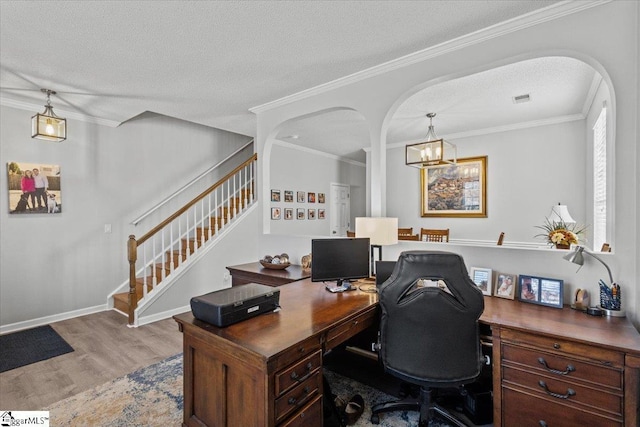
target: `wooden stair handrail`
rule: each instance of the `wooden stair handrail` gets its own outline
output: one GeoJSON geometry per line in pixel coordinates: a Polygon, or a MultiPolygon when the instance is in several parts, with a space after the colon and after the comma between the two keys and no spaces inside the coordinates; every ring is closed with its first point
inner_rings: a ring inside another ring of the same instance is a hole
{"type": "Polygon", "coordinates": [[[143,243],[187,210],[196,203],[218,188],[231,177],[237,173],[238,171],[257,159],[257,154],[254,154],[253,156],[241,164],[196,197],[180,209],[163,221],[140,238],[137,241],[138,246],[143,243]]]}
{"type": "Polygon", "coordinates": [[[167,226],[196,203],[218,188],[246,166],[257,160],[257,153],[235,168],[220,179],[166,219],[146,233],[140,239],[136,239],[134,235],[130,235],[127,244],[127,254],[129,265],[129,288],[128,301],[129,305],[128,322],[130,326],[135,323],[135,310],[137,307],[138,299],[136,291],[136,273],[137,249],[140,245],[167,226]]]}

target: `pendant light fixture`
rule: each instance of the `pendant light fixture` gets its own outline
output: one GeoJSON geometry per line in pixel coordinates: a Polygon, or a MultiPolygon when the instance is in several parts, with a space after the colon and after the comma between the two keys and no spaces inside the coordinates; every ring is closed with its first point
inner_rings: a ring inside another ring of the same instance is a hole
{"type": "Polygon", "coordinates": [[[32,138],[42,139],[48,141],[60,142],[66,139],[66,119],[56,116],[50,101],[50,96],[56,94],[55,91],[48,89],[41,89],[41,91],[47,95],[47,101],[44,112],[36,114],[32,118],[32,138]]]}
{"type": "Polygon", "coordinates": [[[455,145],[444,140],[436,135],[432,122],[437,113],[430,113],[426,115],[430,120],[428,131],[426,137],[426,141],[414,144],[408,144],[406,147],[406,165],[421,168],[429,166],[448,164],[456,164],[457,149],[455,145]]]}

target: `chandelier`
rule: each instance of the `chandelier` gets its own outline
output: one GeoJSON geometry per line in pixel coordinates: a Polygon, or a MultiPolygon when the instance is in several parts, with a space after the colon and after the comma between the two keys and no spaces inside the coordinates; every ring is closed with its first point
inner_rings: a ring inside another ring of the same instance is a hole
{"type": "Polygon", "coordinates": [[[433,118],[436,116],[436,113],[429,113],[426,115],[430,121],[426,137],[426,141],[413,144],[408,144],[405,151],[406,155],[406,165],[421,168],[429,166],[448,164],[456,164],[457,149],[455,145],[437,136],[432,123],[433,118]]]}
{"type": "Polygon", "coordinates": [[[47,101],[44,112],[36,114],[32,118],[32,138],[35,138],[49,141],[60,142],[66,139],[66,119],[56,116],[50,101],[50,96],[56,94],[55,91],[47,89],[41,89],[41,91],[47,95],[47,101]]]}

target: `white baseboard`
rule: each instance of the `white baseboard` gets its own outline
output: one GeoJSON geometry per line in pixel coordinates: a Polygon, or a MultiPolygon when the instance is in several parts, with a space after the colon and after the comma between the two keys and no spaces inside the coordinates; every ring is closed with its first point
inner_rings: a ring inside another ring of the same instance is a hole
{"type": "Polygon", "coordinates": [[[48,324],[81,316],[95,313],[105,311],[108,309],[107,304],[100,305],[77,310],[48,316],[0,326],[0,335],[3,334],[31,328],[48,324]]]}
{"type": "Polygon", "coordinates": [[[141,316],[134,327],[136,327],[162,320],[169,318],[176,315],[191,311],[191,306],[184,306],[177,308],[173,309],[163,312],[147,316],[141,316]]]}

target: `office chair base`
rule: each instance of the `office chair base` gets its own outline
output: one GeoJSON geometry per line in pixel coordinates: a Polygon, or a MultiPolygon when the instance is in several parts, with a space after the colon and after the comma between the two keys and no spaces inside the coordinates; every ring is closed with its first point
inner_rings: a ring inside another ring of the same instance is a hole
{"type": "Polygon", "coordinates": [[[408,396],[401,400],[378,404],[372,407],[371,423],[378,425],[380,421],[379,414],[386,412],[401,411],[420,411],[419,427],[427,427],[431,419],[437,414],[446,421],[458,427],[468,427],[467,425],[456,418],[452,415],[444,408],[432,401],[432,394],[431,390],[421,388],[419,398],[415,398],[408,396]]]}

